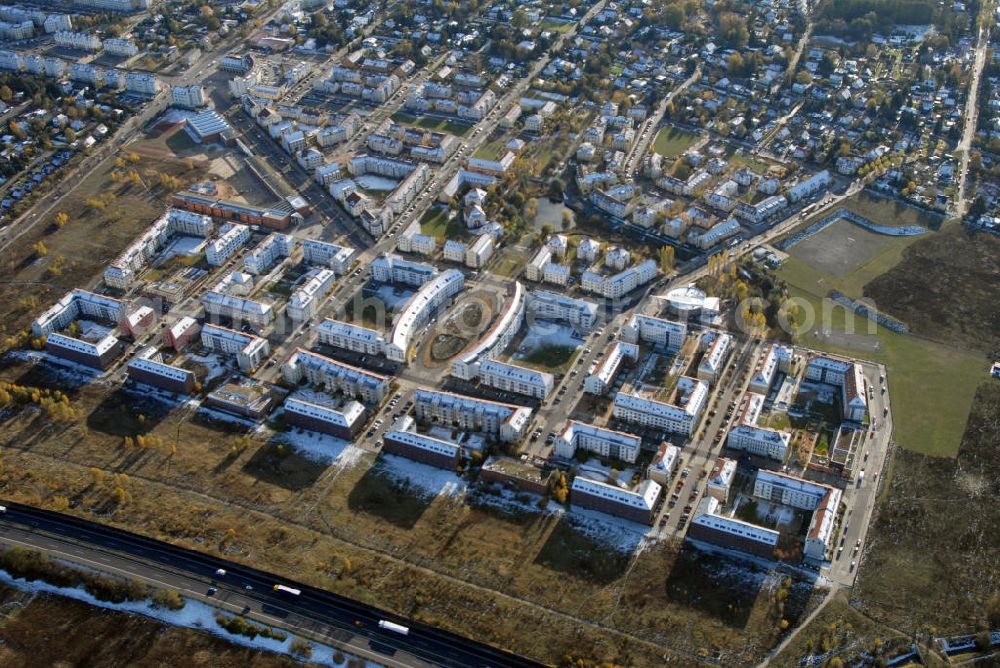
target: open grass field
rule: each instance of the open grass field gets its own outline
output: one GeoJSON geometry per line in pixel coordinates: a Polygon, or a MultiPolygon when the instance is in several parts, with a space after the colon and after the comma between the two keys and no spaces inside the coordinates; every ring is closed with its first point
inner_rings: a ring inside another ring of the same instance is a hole
{"type": "Polygon", "coordinates": [[[698,141],[698,135],[693,133],[676,128],[668,125],[662,128],[655,137],[653,144],[653,150],[666,158],[675,158],[679,156],[698,141]]]}
{"type": "MultiPolygon", "coordinates": [[[[1000,284],[996,280],[1000,242],[994,238],[970,238],[961,226],[951,225],[918,237],[899,238],[873,234],[843,220],[790,248],[790,257],[777,273],[789,284],[791,295],[801,300],[816,315],[799,339],[803,345],[883,362],[888,366],[897,443],[908,450],[939,456],[955,456],[972,403],[974,392],[988,365],[989,353],[1000,347],[1000,319],[994,306],[1000,299],[1000,284]],[[897,334],[837,307],[824,320],[822,299],[836,289],[854,298],[865,297],[873,300],[877,308],[909,324],[912,334],[897,334]]],[[[902,207],[886,199],[865,196],[852,199],[847,207],[879,224],[918,224],[934,228],[933,217],[910,207],[902,207]]]]}
{"type": "Polygon", "coordinates": [[[454,135],[460,137],[464,137],[473,130],[473,126],[446,119],[427,116],[416,116],[402,112],[396,112],[391,118],[396,122],[402,124],[454,135]]]}
{"type": "MultiPolygon", "coordinates": [[[[831,310],[826,326],[831,334],[827,335],[818,323],[800,335],[799,343],[804,346],[886,363],[894,417],[895,441],[904,448],[918,452],[940,456],[954,456],[960,442],[976,386],[986,372],[986,359],[981,355],[959,346],[948,346],[916,336],[901,334],[876,326],[873,336],[869,337],[869,321],[838,307],[831,310]],[[878,348],[873,351],[869,345],[871,339],[878,348]]],[[[823,308],[820,296],[793,286],[789,294],[808,305],[819,318],[823,308]]]]}
{"type": "Polygon", "coordinates": [[[526,254],[507,247],[500,250],[500,252],[490,268],[490,272],[497,275],[512,278],[518,276],[523,270],[529,259],[526,254]]]}
{"type": "Polygon", "coordinates": [[[789,257],[778,274],[789,282],[818,294],[825,295],[831,290],[838,290],[854,298],[862,297],[864,286],[870,281],[890,270],[902,259],[904,249],[917,241],[920,237],[892,237],[871,232],[842,219],[788,249],[789,257]]]}
{"type": "MultiPolygon", "coordinates": [[[[142,231],[165,211],[168,192],[158,182],[158,173],[176,176],[184,184],[204,179],[207,170],[201,162],[178,157],[164,150],[154,158],[139,153],[140,161],[126,168],[137,170],[145,185],[112,181],[111,174],[115,167],[113,160],[107,160],[82,180],[45,219],[40,220],[31,230],[12,243],[0,259],[0,269],[11,284],[18,287],[0,291],[0,310],[6,314],[4,332],[11,333],[24,329],[38,313],[73,287],[87,287],[86,278],[96,282],[107,264],[142,231]],[[60,230],[55,223],[56,214],[63,212],[69,215],[68,221],[60,230]],[[101,196],[108,202],[102,210],[87,202],[101,196]],[[34,247],[41,240],[46,252],[41,258],[34,247]]],[[[141,140],[128,146],[127,150],[142,149],[145,143],[141,140]]]]}
{"type": "Polygon", "coordinates": [[[531,351],[521,358],[514,360],[515,363],[545,371],[564,374],[570,369],[580,348],[556,345],[544,345],[531,351]]]}
{"type": "Polygon", "coordinates": [[[503,155],[505,143],[502,138],[500,139],[492,140],[485,143],[475,152],[474,157],[486,160],[497,160],[503,155]]]}
{"type": "MultiPolygon", "coordinates": [[[[157,407],[149,397],[91,384],[72,394],[71,403],[85,415],[80,422],[57,424],[30,409],[4,413],[0,450],[0,496],[50,508],[62,496],[70,502],[70,512],[254,565],[556,664],[569,655],[633,666],[691,665],[699,656],[719,655],[724,666],[754,664],[781,635],[772,605],[777,582],[769,575],[682,549],[678,544],[653,544],[637,554],[617,551],[616,544],[638,544],[643,529],[587,518],[583,532],[578,515],[532,511],[535,500],[520,506],[483,493],[456,497],[443,492],[461,483],[451,474],[382,458],[329,441],[330,461],[311,459],[291,448],[267,443],[258,435],[248,445],[237,439],[243,428],[206,420],[182,406],[157,407]],[[155,447],[125,448],[122,437],[141,431],[161,440],[155,447]],[[417,476],[418,483],[399,482],[407,471],[417,476]],[[114,495],[116,483],[128,493],[123,502],[114,495]]],[[[793,625],[815,598],[810,586],[797,585],[785,603],[785,616],[793,625]]],[[[45,384],[43,369],[10,363],[0,376],[45,384]]]]}
{"type": "Polygon", "coordinates": [[[95,668],[111,668],[122,665],[183,666],[214,668],[286,668],[301,665],[289,658],[240,647],[208,634],[189,629],[175,628],[145,617],[98,609],[81,602],[49,595],[33,595],[0,585],[0,664],[8,668],[25,668],[41,666],[91,666],[95,668]]]}
{"type": "Polygon", "coordinates": [[[555,20],[547,17],[542,19],[539,25],[539,28],[544,31],[552,31],[562,33],[568,32],[574,27],[575,23],[571,21],[563,21],[555,20]]]}
{"type": "Polygon", "coordinates": [[[438,206],[427,211],[421,220],[421,233],[436,238],[439,244],[443,244],[446,240],[456,240],[461,241],[469,237],[468,230],[457,215],[449,220],[448,215],[448,209],[443,206],[438,206]]]}

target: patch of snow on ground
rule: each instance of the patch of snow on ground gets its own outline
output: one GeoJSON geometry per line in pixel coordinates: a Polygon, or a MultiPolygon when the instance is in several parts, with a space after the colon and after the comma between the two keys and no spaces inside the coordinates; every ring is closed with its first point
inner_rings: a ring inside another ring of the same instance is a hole
{"type": "Polygon", "coordinates": [[[89,383],[98,378],[102,374],[99,370],[51,355],[43,351],[18,351],[7,353],[14,358],[23,360],[35,364],[42,363],[49,374],[68,387],[76,388],[89,383]]]}
{"type": "Polygon", "coordinates": [[[259,426],[257,422],[248,418],[232,414],[206,406],[200,406],[197,411],[212,420],[241,425],[256,430],[259,426]]]}
{"type": "Polygon", "coordinates": [[[440,495],[458,497],[464,496],[467,489],[467,483],[458,477],[454,472],[419,463],[404,457],[382,453],[379,465],[380,471],[399,482],[405,482],[422,491],[428,496],[434,497],[440,495]]]}
{"type": "Polygon", "coordinates": [[[225,374],[230,370],[231,366],[227,361],[220,359],[218,355],[212,354],[202,355],[191,353],[186,353],[185,358],[203,365],[208,369],[207,375],[204,381],[206,383],[225,374]]]}
{"type": "Polygon", "coordinates": [[[646,525],[616,517],[593,510],[576,507],[572,507],[566,517],[575,530],[584,535],[608,545],[621,552],[628,553],[636,551],[647,535],[652,532],[652,528],[646,525]]]}
{"type": "Polygon", "coordinates": [[[388,309],[393,310],[405,304],[415,292],[409,290],[399,289],[391,285],[382,285],[376,290],[376,294],[381,301],[385,303],[388,309]]]}
{"type": "MultiPolygon", "coordinates": [[[[251,638],[229,633],[219,627],[214,616],[217,609],[202,602],[185,598],[185,607],[179,610],[171,610],[154,607],[151,601],[134,601],[117,604],[97,600],[90,593],[78,588],[62,588],[40,581],[29,582],[23,579],[16,579],[0,569],[0,582],[29,593],[57,595],[83,602],[95,607],[150,617],[172,626],[202,630],[237,645],[270,652],[291,655],[290,648],[295,635],[290,633],[284,641],[261,637],[251,638]]],[[[334,663],[333,655],[337,650],[331,647],[318,644],[310,640],[313,650],[309,663],[331,666],[344,665],[334,663]]],[[[365,661],[366,668],[382,668],[381,664],[365,661]]],[[[344,653],[348,659],[353,657],[344,653]]],[[[235,613],[225,611],[230,615],[235,613]]]]}
{"type": "Polygon", "coordinates": [[[541,508],[538,504],[542,497],[536,494],[525,492],[517,492],[503,487],[498,494],[479,492],[474,493],[474,500],[479,503],[500,508],[509,511],[520,511],[529,512],[541,515],[565,515],[565,507],[557,503],[550,501],[545,508],[541,508]]]}
{"type": "Polygon", "coordinates": [[[611,477],[612,471],[612,467],[603,465],[598,459],[590,458],[585,463],[577,465],[577,470],[586,477],[597,481],[615,485],[624,489],[631,489],[631,481],[636,472],[634,469],[626,468],[618,471],[613,483],[611,477]]]}
{"type": "Polygon", "coordinates": [[[359,175],[354,177],[355,182],[361,187],[369,190],[388,191],[394,190],[397,186],[398,182],[391,179],[370,174],[359,175]]]}
{"type": "Polygon", "coordinates": [[[584,340],[575,336],[573,327],[542,320],[536,320],[530,325],[521,345],[525,351],[522,355],[519,350],[513,355],[514,359],[522,359],[533,351],[545,347],[560,347],[577,348],[583,345],[584,340]]]}
{"type": "Polygon", "coordinates": [[[197,255],[203,251],[207,243],[205,239],[191,236],[181,236],[174,239],[164,252],[162,256],[164,260],[177,255],[192,256],[197,255]]]}
{"type": "Polygon", "coordinates": [[[272,438],[271,442],[287,444],[306,457],[314,461],[332,464],[336,463],[342,467],[356,463],[364,451],[345,440],[315,431],[303,430],[299,432],[294,428],[288,431],[275,434],[272,438]]]}
{"type": "Polygon", "coordinates": [[[112,328],[100,324],[89,320],[81,319],[76,321],[80,329],[80,339],[87,341],[95,342],[102,339],[112,332],[112,328]]]}

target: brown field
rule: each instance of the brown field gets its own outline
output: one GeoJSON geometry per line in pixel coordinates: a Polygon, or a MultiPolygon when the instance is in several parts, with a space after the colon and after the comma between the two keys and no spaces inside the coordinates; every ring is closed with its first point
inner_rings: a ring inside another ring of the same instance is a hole
{"type": "Polygon", "coordinates": [[[0,664],[8,668],[34,668],[42,666],[90,666],[94,668],[113,668],[124,665],[209,667],[214,668],[282,668],[302,665],[288,658],[239,647],[214,636],[189,629],[174,628],[145,617],[98,609],[81,602],[54,596],[29,594],[0,585],[0,664]]]}
{"type": "MultiPolygon", "coordinates": [[[[849,601],[838,594],[774,661],[775,666],[799,666],[805,653],[831,651],[847,665],[878,641],[886,643],[921,632],[939,635],[974,633],[983,628],[1000,628],[1000,591],[994,577],[1000,570],[1000,547],[996,531],[1000,518],[995,496],[1000,492],[1000,461],[996,448],[1000,438],[1000,383],[989,381],[980,386],[957,458],[943,458],[896,449],[889,489],[884,490],[860,565],[859,578],[849,601]],[[828,625],[838,621],[839,631],[831,636],[828,625]]],[[[940,658],[931,654],[932,665],[944,665],[940,658]]]]}
{"type": "MultiPolygon", "coordinates": [[[[168,194],[157,181],[157,174],[163,173],[175,176],[188,183],[205,178],[204,165],[165,153],[161,159],[142,158],[134,167],[144,179],[143,185],[113,182],[110,176],[115,167],[113,159],[105,161],[62,200],[59,206],[4,251],[0,260],[0,273],[17,288],[0,290],[0,310],[7,315],[2,332],[13,333],[24,329],[39,312],[72,288],[95,286],[104,267],[148,225],[164,212],[168,194]],[[111,192],[114,198],[102,212],[87,204],[87,200],[111,192]],[[68,213],[70,219],[61,230],[56,227],[55,217],[60,212],[68,213]],[[33,247],[40,240],[48,253],[40,258],[33,247]]],[[[143,148],[144,143],[139,141],[137,148],[143,148]]]]}
{"type": "MultiPolygon", "coordinates": [[[[164,410],[143,397],[90,384],[73,394],[72,403],[84,412],[84,420],[70,426],[53,424],[31,407],[2,422],[0,496],[53,508],[66,498],[73,512],[193,548],[218,553],[555,664],[569,654],[632,666],[689,665],[700,657],[718,656],[725,666],[755,663],[781,636],[772,598],[778,584],[773,577],[668,543],[647,547],[635,558],[579,531],[570,519],[487,503],[482,495],[460,500],[446,496],[426,497],[391,480],[367,452],[352,466],[314,462],[291,450],[256,441],[241,449],[237,432],[193,417],[187,409],[164,410]],[[160,439],[156,448],[124,448],[123,437],[143,431],[160,439]],[[116,484],[128,492],[125,502],[116,500],[116,484]]],[[[783,617],[793,624],[816,598],[809,585],[797,584],[786,601],[783,617]]],[[[39,385],[47,382],[43,368],[13,365],[0,372],[4,378],[39,385]]]]}
{"type": "Polygon", "coordinates": [[[909,324],[914,332],[936,340],[948,341],[976,350],[992,353],[1000,352],[1000,270],[1000,238],[987,233],[971,234],[961,226],[947,226],[938,233],[921,239],[903,251],[903,261],[864,287],[865,296],[874,299],[880,308],[909,324]]]}

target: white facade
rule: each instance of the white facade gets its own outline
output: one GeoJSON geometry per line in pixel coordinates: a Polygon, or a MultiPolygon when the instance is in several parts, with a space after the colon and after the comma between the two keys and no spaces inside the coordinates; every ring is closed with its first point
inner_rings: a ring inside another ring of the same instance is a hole
{"type": "Polygon", "coordinates": [[[622,329],[621,334],[623,340],[632,343],[642,342],[670,350],[679,350],[687,335],[687,324],[683,322],[675,322],[651,316],[635,313],[622,329]]]}
{"type": "Polygon", "coordinates": [[[249,226],[241,224],[227,224],[220,229],[221,235],[210,243],[207,248],[206,257],[207,263],[213,266],[219,266],[225,263],[230,257],[250,240],[251,234],[249,226]]]}
{"type": "Polygon", "coordinates": [[[703,356],[697,372],[698,378],[708,381],[713,384],[717,382],[725,368],[732,342],[732,337],[727,333],[715,333],[715,335],[703,356]]]}
{"type": "Polygon", "coordinates": [[[346,274],[350,268],[355,252],[353,248],[342,246],[327,242],[310,239],[302,240],[303,255],[303,262],[315,266],[327,266],[340,276],[346,274]]]}
{"type": "Polygon", "coordinates": [[[588,374],[583,383],[583,388],[586,393],[597,395],[603,395],[609,391],[622,364],[627,360],[636,361],[640,350],[637,345],[625,342],[617,341],[603,358],[588,374]]]}
{"type": "Polygon", "coordinates": [[[301,322],[310,318],[316,313],[323,300],[333,287],[336,280],[336,275],[331,269],[319,269],[300,287],[291,295],[287,307],[287,314],[294,322],[301,322]]]}
{"type": "Polygon", "coordinates": [[[386,356],[392,361],[407,363],[413,338],[419,328],[423,326],[434,312],[464,288],[464,275],[455,268],[436,275],[424,284],[420,288],[408,301],[395,321],[390,338],[390,342],[386,349],[386,356]]]}
{"type": "Polygon", "coordinates": [[[74,289],[67,294],[33,321],[31,328],[33,336],[38,337],[47,336],[66,327],[81,316],[116,323],[125,315],[126,303],[120,300],[79,289],[74,289]]]}
{"type": "Polygon", "coordinates": [[[104,50],[108,53],[113,55],[125,57],[131,57],[137,55],[139,50],[134,41],[130,38],[109,38],[103,41],[104,50]]]}
{"type": "Polygon", "coordinates": [[[768,457],[782,462],[787,455],[791,438],[789,433],[758,426],[758,421],[764,401],[764,396],[748,392],[740,409],[740,414],[737,420],[737,425],[730,430],[726,442],[728,448],[745,451],[755,455],[768,457]]]}
{"type": "Polygon", "coordinates": [[[390,377],[373,373],[303,349],[297,349],[281,367],[282,374],[287,383],[296,384],[305,380],[311,387],[324,386],[328,391],[341,393],[374,404],[384,399],[390,388],[390,377]]]}
{"type": "Polygon", "coordinates": [[[477,343],[452,362],[451,374],[464,380],[474,380],[479,374],[479,365],[484,361],[505,350],[510,344],[523,324],[526,305],[525,291],[521,282],[515,281],[513,294],[504,303],[504,308],[497,318],[489,331],[482,335],[477,343]]]}
{"type": "Polygon", "coordinates": [[[610,277],[606,277],[591,271],[585,271],[581,278],[581,288],[609,299],[619,298],[654,279],[657,274],[657,266],[653,260],[646,260],[610,277]]]}
{"type": "Polygon", "coordinates": [[[316,329],[319,343],[333,347],[345,349],[369,355],[380,355],[384,353],[386,343],[383,335],[375,330],[351,324],[329,319],[325,319],[316,329]]]}
{"type": "Polygon", "coordinates": [[[199,84],[195,84],[188,86],[173,86],[171,89],[171,104],[186,109],[195,109],[203,107],[207,104],[204,88],[199,84]]]}
{"type": "Polygon", "coordinates": [[[557,321],[564,321],[581,330],[587,331],[592,328],[597,317],[598,307],[596,303],[584,300],[570,298],[559,294],[541,290],[533,290],[528,297],[527,306],[536,318],[557,321]]]}
{"type": "Polygon", "coordinates": [[[668,403],[622,392],[616,394],[614,402],[614,416],[619,419],[679,434],[690,435],[694,432],[707,401],[709,388],[706,382],[683,376],[678,381],[675,403],[668,403]]]}
{"type": "Polygon", "coordinates": [[[423,389],[418,389],[414,395],[415,413],[418,419],[428,422],[498,435],[502,442],[515,442],[524,436],[529,424],[532,412],[528,407],[502,403],[439,391],[423,389]]]}
{"type": "Polygon", "coordinates": [[[602,457],[609,457],[631,463],[635,462],[641,450],[641,438],[635,435],[611,430],[594,425],[570,420],[555,441],[554,446],[555,454],[565,459],[571,459],[579,448],[602,457]]]}
{"type": "Polygon", "coordinates": [[[236,357],[239,368],[245,372],[251,371],[259,367],[270,353],[270,348],[267,339],[238,331],[206,323],[201,332],[201,341],[203,347],[214,352],[236,357]]]}
{"type": "Polygon", "coordinates": [[[374,260],[371,265],[372,278],[377,282],[399,284],[419,287],[428,282],[438,274],[438,270],[434,266],[408,260],[393,254],[383,254],[374,260]]]}
{"type": "Polygon", "coordinates": [[[542,400],[552,391],[554,380],[553,375],[513,364],[501,362],[493,359],[487,359],[479,364],[479,378],[481,383],[508,392],[520,394],[542,400]]]}
{"type": "Polygon", "coordinates": [[[254,275],[264,275],[283,259],[289,257],[294,250],[296,241],[291,235],[276,233],[269,235],[257,246],[244,257],[244,265],[247,272],[254,275]]]}

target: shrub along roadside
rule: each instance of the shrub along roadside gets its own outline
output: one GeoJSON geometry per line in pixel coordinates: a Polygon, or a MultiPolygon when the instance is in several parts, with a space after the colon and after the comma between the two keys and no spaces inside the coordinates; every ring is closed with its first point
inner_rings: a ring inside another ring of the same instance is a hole
{"type": "Polygon", "coordinates": [[[128,601],[140,601],[151,597],[155,604],[174,610],[184,608],[185,600],[175,591],[152,589],[143,583],[135,580],[118,578],[76,568],[53,559],[41,552],[19,547],[0,549],[0,568],[15,578],[22,578],[28,581],[40,580],[53,586],[67,588],[82,588],[100,601],[114,603],[122,603],[128,601]]]}

